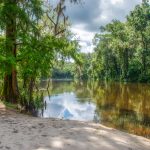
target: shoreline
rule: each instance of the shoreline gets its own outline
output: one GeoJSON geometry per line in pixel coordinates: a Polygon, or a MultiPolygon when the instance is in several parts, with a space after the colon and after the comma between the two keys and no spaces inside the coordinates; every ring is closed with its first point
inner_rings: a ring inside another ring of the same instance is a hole
{"type": "Polygon", "coordinates": [[[90,122],[76,121],[71,120],[49,119],[37,118],[29,115],[21,114],[11,110],[7,110],[4,108],[0,108],[0,149],[5,150],[9,149],[12,150],[77,150],[75,149],[82,150],[140,150],[144,149],[145,150],[149,150],[150,146],[150,140],[146,138],[139,136],[134,135],[120,131],[119,130],[103,126],[103,125],[90,122]]]}

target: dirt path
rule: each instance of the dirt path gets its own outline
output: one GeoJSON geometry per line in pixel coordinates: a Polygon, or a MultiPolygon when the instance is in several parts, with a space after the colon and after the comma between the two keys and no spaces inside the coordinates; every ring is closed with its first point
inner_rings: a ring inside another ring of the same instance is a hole
{"type": "Polygon", "coordinates": [[[54,119],[42,119],[24,115],[10,111],[4,111],[5,107],[0,110],[0,150],[150,150],[150,140],[145,138],[129,134],[113,129],[105,127],[101,125],[87,122],[67,121],[60,120],[54,119]]]}

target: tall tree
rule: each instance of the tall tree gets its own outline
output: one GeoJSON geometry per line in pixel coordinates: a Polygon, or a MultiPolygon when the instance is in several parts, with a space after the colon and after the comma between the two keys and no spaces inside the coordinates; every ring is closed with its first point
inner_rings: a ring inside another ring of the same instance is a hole
{"type": "Polygon", "coordinates": [[[26,28],[30,26],[33,26],[34,20],[35,22],[34,16],[36,19],[36,14],[38,14],[41,9],[41,2],[40,0],[34,1],[34,0],[29,2],[17,0],[6,0],[1,2],[1,8],[0,12],[1,24],[2,29],[5,33],[6,38],[5,55],[5,56],[7,60],[5,63],[5,70],[4,85],[4,89],[3,93],[4,93],[5,100],[13,102],[16,102],[19,97],[19,93],[17,79],[17,70],[16,66],[17,62],[17,49],[18,41],[21,42],[18,36],[22,29],[22,33],[23,31],[22,27],[23,29],[26,25],[26,28]],[[25,25],[21,24],[24,23],[25,23],[25,25]]]}
{"type": "MultiPolygon", "coordinates": [[[[15,103],[22,96],[19,90],[17,80],[19,75],[20,81],[24,80],[24,87],[28,88],[27,90],[31,98],[32,97],[33,85],[37,77],[41,77],[45,74],[46,75],[52,67],[52,62],[56,60],[57,54],[64,55],[65,58],[70,56],[77,60],[78,54],[77,41],[70,41],[69,33],[67,29],[68,25],[67,18],[64,13],[65,7],[65,0],[60,0],[55,9],[54,10],[49,1],[39,0],[32,0],[28,1],[20,0],[2,0],[0,3],[0,28],[1,32],[0,51],[2,52],[0,58],[0,65],[2,65],[4,70],[4,87],[3,94],[5,100],[15,103]],[[41,63],[38,62],[41,61],[41,63]]],[[[77,2],[77,0],[73,0],[70,2],[77,2]]]]}
{"type": "Polygon", "coordinates": [[[15,63],[17,51],[16,38],[17,34],[16,32],[16,28],[17,10],[17,0],[7,0],[4,2],[3,11],[4,16],[5,14],[6,20],[6,49],[5,51],[6,57],[11,59],[13,61],[11,62],[6,62],[5,66],[6,66],[7,69],[5,73],[4,82],[4,93],[5,99],[15,103],[19,95],[17,80],[17,73],[15,63]]]}
{"type": "Polygon", "coordinates": [[[148,48],[148,36],[145,34],[147,33],[149,29],[148,27],[150,23],[150,14],[149,16],[150,12],[150,6],[147,0],[143,0],[142,4],[141,5],[137,5],[133,11],[131,11],[130,15],[127,17],[128,19],[129,24],[132,26],[135,31],[136,32],[137,32],[139,37],[141,40],[141,57],[143,68],[142,73],[143,71],[143,75],[146,75],[147,73],[147,56],[149,55],[148,48]]]}

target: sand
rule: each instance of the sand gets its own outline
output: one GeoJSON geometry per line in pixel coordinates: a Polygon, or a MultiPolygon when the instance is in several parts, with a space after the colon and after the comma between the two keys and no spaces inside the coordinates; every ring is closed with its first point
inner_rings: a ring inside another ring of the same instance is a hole
{"type": "Polygon", "coordinates": [[[55,119],[43,119],[21,114],[10,110],[5,110],[6,107],[0,106],[0,150],[150,150],[150,140],[143,137],[137,136],[119,131],[115,129],[109,128],[102,125],[89,122],[67,121],[55,119]]]}

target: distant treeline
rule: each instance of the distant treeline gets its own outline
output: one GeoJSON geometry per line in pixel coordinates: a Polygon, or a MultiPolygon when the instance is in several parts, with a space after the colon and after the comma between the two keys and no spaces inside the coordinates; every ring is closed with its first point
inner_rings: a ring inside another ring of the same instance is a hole
{"type": "Polygon", "coordinates": [[[74,78],[74,74],[72,68],[71,69],[72,64],[70,63],[66,63],[63,65],[59,65],[56,67],[52,69],[52,74],[51,78],[54,79],[73,79],[74,78]]]}

